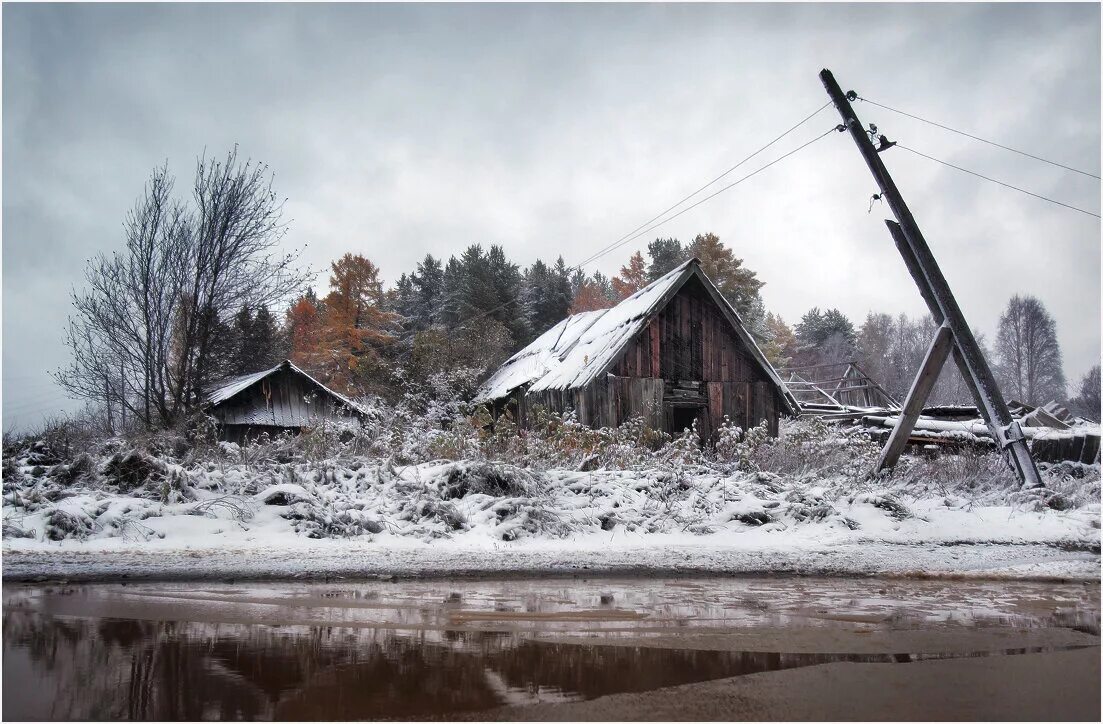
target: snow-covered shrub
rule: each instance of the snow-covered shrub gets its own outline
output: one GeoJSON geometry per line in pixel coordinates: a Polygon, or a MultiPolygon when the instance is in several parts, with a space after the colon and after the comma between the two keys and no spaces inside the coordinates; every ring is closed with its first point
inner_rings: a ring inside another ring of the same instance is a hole
{"type": "Polygon", "coordinates": [[[890,494],[879,494],[863,493],[851,497],[848,502],[855,503],[861,503],[868,504],[885,511],[889,516],[897,520],[904,520],[913,516],[913,513],[903,504],[898,501],[890,494]]]}
{"type": "Polygon", "coordinates": [[[96,466],[92,456],[87,453],[80,453],[71,462],[60,464],[51,470],[51,476],[61,484],[66,486],[70,486],[80,482],[94,479],[96,471],[96,466]]]}
{"type": "Polygon", "coordinates": [[[350,503],[337,504],[325,500],[312,506],[301,502],[294,505],[288,517],[295,520],[294,529],[299,533],[311,538],[348,538],[362,535],[380,533],[385,529],[381,521],[366,513],[362,508],[350,503]]]}
{"type": "Polygon", "coordinates": [[[872,472],[881,447],[864,434],[851,432],[828,424],[817,418],[785,421],[779,438],[771,438],[763,425],[748,430],[744,451],[747,461],[744,467],[802,478],[834,479],[838,486],[853,486],[863,483],[872,472]]]}
{"type": "Polygon", "coordinates": [[[22,527],[22,519],[17,522],[9,516],[5,516],[2,523],[2,536],[4,539],[15,538],[33,538],[37,535],[35,530],[22,527]]]}
{"type": "Polygon", "coordinates": [[[739,459],[745,434],[742,428],[732,423],[726,414],[718,430],[714,449],[717,461],[726,462],[739,459]]]}
{"type": "Polygon", "coordinates": [[[432,499],[428,499],[418,505],[417,513],[418,519],[423,521],[427,519],[440,521],[448,530],[459,531],[470,528],[467,519],[452,502],[432,499]]]}
{"type": "Polygon", "coordinates": [[[91,535],[95,527],[95,521],[83,514],[75,514],[56,507],[45,516],[45,535],[48,540],[59,541],[69,538],[84,539],[91,535]]]}
{"type": "Polygon", "coordinates": [[[133,449],[126,452],[120,452],[113,455],[104,463],[101,472],[105,483],[114,487],[120,492],[126,493],[143,488],[153,488],[164,482],[168,474],[168,467],[163,461],[141,450],[133,449]]]}
{"type": "Polygon", "coordinates": [[[537,473],[505,464],[480,462],[452,466],[447,475],[446,481],[441,490],[441,497],[446,500],[466,497],[471,494],[481,494],[493,497],[531,497],[542,494],[546,490],[547,482],[537,473]]]}

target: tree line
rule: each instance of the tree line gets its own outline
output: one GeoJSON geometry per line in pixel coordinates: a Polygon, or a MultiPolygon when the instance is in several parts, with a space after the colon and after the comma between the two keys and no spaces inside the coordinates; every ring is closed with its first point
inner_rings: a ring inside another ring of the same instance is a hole
{"type": "MultiPolygon", "coordinates": [[[[796,368],[853,361],[897,400],[904,401],[938,326],[929,314],[915,317],[870,311],[859,327],[837,309],[810,309],[793,328],[776,315],[767,314],[766,323],[770,335],[763,350],[775,366],[796,368]]],[[[1036,406],[1055,401],[1068,404],[1074,413],[1098,421],[1100,404],[1100,368],[1097,364],[1079,380],[1073,394],[1069,394],[1055,321],[1042,302],[1033,296],[1013,295],[999,318],[994,345],[977,328],[972,331],[990,364],[1005,397],[1036,406]]],[[[946,364],[929,399],[931,404],[972,405],[973,399],[955,364],[946,364]]]]}
{"type": "MultiPolygon", "coordinates": [[[[893,396],[903,399],[934,331],[933,319],[870,312],[859,327],[837,309],[812,308],[792,327],[765,307],[760,293],[764,284],[717,235],[703,232],[688,242],[660,237],[630,255],[614,276],[568,267],[562,257],[525,266],[511,260],[502,246],[473,244],[446,260],[428,254],[387,289],[377,265],[364,255],[347,253],[331,263],[324,296],[307,286],[316,273],[299,265],[299,252],[285,252],[282,210],[268,167],[239,157],[235,148],[221,160],[198,159],[190,192],[181,199],[174,193],[175,179],[166,165],[156,169],[124,222],[123,249],[89,260],[83,290],[75,292],[66,338],[73,362],[54,375],[69,394],[104,408],[110,426],[171,427],[200,407],[207,391],[228,378],[267,369],[288,358],[344,394],[395,399],[410,392],[464,396],[505,359],[570,314],[611,307],[693,256],[744,321],[772,363],[779,368],[855,360],[893,396]]],[[[1068,399],[1054,320],[1037,298],[1014,296],[1006,306],[990,356],[1006,396],[1033,404],[1068,399]]],[[[972,401],[954,365],[946,366],[931,402],[968,403],[972,401]]],[[[1080,414],[1099,415],[1099,366],[1083,379],[1072,403],[1080,414]]]]}

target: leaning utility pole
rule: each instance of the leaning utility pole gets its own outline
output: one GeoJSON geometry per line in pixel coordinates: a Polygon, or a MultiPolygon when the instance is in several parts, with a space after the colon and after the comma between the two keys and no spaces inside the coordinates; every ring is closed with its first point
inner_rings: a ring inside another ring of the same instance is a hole
{"type": "Polygon", "coordinates": [[[911,273],[939,328],[905,401],[902,412],[878,461],[877,471],[894,466],[905,446],[933,384],[948,356],[952,353],[994,440],[1025,487],[1041,487],[1043,483],[1018,423],[1013,420],[993,375],[948,285],[915,220],[878,154],[894,145],[883,136],[879,136],[880,148],[874,147],[870,136],[859,121],[851,105],[857,95],[853,90],[844,95],[830,71],[824,68],[819,74],[826,91],[834,103],[881,191],[881,196],[888,204],[899,224],[887,223],[911,273]]]}

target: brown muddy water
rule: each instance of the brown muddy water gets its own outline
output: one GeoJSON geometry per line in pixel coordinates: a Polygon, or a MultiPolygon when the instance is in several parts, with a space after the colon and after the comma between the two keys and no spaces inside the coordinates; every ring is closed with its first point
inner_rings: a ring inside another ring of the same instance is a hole
{"type": "Polygon", "coordinates": [[[232,584],[3,584],[3,719],[128,719],[151,720],[241,719],[330,720],[490,716],[501,707],[554,704],[838,662],[872,663],[887,666],[965,658],[1003,659],[1099,646],[1099,585],[786,578],[556,580],[232,584]]]}

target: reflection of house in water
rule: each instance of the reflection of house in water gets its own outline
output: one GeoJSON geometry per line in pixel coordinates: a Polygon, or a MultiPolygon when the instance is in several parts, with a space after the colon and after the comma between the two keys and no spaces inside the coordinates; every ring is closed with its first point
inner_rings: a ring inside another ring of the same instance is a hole
{"type": "Polygon", "coordinates": [[[355,402],[322,384],[287,360],[275,367],[222,382],[206,393],[205,408],[218,422],[220,439],[240,443],[266,433],[272,436],[285,432],[298,433],[323,421],[357,424],[364,413],[355,402]]]}

